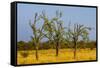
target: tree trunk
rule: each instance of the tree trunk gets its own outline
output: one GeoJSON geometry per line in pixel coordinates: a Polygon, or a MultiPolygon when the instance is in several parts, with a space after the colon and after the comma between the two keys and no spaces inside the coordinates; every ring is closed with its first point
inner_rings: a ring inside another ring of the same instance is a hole
{"type": "Polygon", "coordinates": [[[74,41],[74,59],[76,59],[76,54],[77,46],[76,41],[74,41]]]}
{"type": "Polygon", "coordinates": [[[36,59],[37,61],[39,57],[38,56],[38,45],[39,44],[35,45],[35,53],[36,59]]]}
{"type": "Polygon", "coordinates": [[[38,60],[38,49],[36,47],[36,60],[38,60]]]}
{"type": "Polygon", "coordinates": [[[59,43],[57,41],[56,46],[56,56],[58,56],[59,52],[59,43]]]}

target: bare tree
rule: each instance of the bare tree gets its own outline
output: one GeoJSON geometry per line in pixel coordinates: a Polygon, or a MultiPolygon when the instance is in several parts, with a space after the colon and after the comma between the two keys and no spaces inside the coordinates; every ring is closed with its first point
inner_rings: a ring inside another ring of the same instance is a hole
{"type": "Polygon", "coordinates": [[[56,48],[56,56],[58,56],[59,52],[59,50],[60,44],[63,39],[62,40],[64,31],[63,25],[63,21],[59,19],[62,17],[62,13],[58,11],[56,11],[56,16],[50,19],[52,20],[49,20],[49,19],[44,12],[42,13],[41,17],[44,21],[44,26],[45,24],[44,29],[45,27],[44,31],[45,29],[45,34],[44,35],[50,40],[48,41],[53,41],[54,44],[56,48]]]}
{"type": "Polygon", "coordinates": [[[43,25],[41,28],[37,28],[36,26],[37,22],[41,19],[39,15],[37,14],[39,13],[35,13],[34,20],[34,21],[31,25],[31,21],[30,24],[31,27],[33,32],[33,36],[31,36],[33,43],[33,44],[35,47],[36,52],[35,50],[36,59],[38,60],[39,56],[38,55],[38,50],[42,37],[43,39],[43,33],[42,35],[43,31],[42,33],[43,29],[43,25]]]}
{"type": "Polygon", "coordinates": [[[69,39],[69,40],[73,42],[74,46],[73,49],[74,47],[74,60],[76,58],[76,54],[77,46],[77,42],[78,42],[80,37],[83,38],[81,39],[85,41],[84,42],[89,40],[88,34],[89,36],[89,30],[91,30],[91,28],[90,27],[86,27],[83,25],[78,24],[74,24],[73,28],[72,26],[71,28],[69,24],[68,29],[68,30],[66,34],[66,35],[69,39]]]}

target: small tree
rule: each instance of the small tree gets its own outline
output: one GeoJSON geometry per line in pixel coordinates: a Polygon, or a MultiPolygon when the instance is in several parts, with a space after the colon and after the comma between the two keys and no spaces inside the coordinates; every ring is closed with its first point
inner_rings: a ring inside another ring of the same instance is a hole
{"type": "Polygon", "coordinates": [[[84,41],[84,42],[89,40],[88,34],[89,36],[89,30],[91,30],[91,28],[90,27],[86,27],[83,25],[78,24],[74,24],[73,29],[70,28],[70,24],[68,27],[68,32],[66,33],[67,35],[65,36],[68,36],[69,40],[73,42],[74,46],[73,49],[74,47],[74,60],[76,58],[76,54],[77,46],[77,41],[78,43],[80,36],[84,41]]]}
{"type": "Polygon", "coordinates": [[[55,17],[50,21],[53,22],[53,26],[52,24],[53,30],[53,38],[55,43],[56,49],[56,56],[60,55],[59,54],[59,50],[61,42],[62,44],[63,39],[64,29],[63,25],[63,21],[61,20],[60,20],[62,16],[62,13],[58,11],[56,11],[56,17],[55,17]]]}
{"type": "Polygon", "coordinates": [[[43,25],[42,28],[37,28],[36,25],[39,20],[40,20],[40,16],[36,13],[35,12],[34,21],[32,25],[30,21],[30,25],[31,27],[33,32],[33,36],[31,36],[33,43],[33,44],[35,47],[36,52],[35,53],[37,61],[39,57],[38,54],[38,50],[40,43],[40,42],[43,37],[42,30],[43,32],[43,25]]]}
{"type": "Polygon", "coordinates": [[[44,25],[45,34],[44,35],[50,40],[48,41],[53,41],[53,42],[56,47],[56,56],[58,56],[59,52],[59,50],[60,44],[63,39],[63,34],[64,30],[62,29],[64,29],[62,23],[63,25],[63,21],[59,19],[62,17],[62,13],[57,11],[56,12],[56,16],[50,19],[52,20],[49,20],[47,16],[46,16],[44,12],[41,16],[41,17],[44,21],[44,23],[45,27],[44,25]]]}

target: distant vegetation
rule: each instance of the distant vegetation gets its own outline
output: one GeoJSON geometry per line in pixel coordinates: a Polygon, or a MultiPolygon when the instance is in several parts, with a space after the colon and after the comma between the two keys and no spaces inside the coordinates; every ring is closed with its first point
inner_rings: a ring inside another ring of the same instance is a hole
{"type": "MultiPolygon", "coordinates": [[[[33,42],[27,42],[27,43],[23,41],[22,41],[18,42],[17,50],[18,49],[19,51],[24,50],[35,50],[35,46],[31,43],[33,42]],[[26,49],[24,48],[27,47],[26,49]]],[[[77,48],[87,48],[91,49],[96,48],[96,42],[95,41],[91,41],[87,43],[82,42],[84,41],[79,41],[77,44],[77,48]],[[83,45],[84,43],[84,47],[83,45]]],[[[47,43],[50,41],[46,41],[48,42],[41,43],[39,47],[39,50],[46,49],[55,49],[55,48],[54,44],[50,43],[52,44],[47,43]]],[[[73,48],[73,46],[74,46],[72,42],[69,43],[71,43],[70,46],[65,42],[63,42],[63,46],[62,44],[60,48],[62,49],[67,48],[73,48]]]]}

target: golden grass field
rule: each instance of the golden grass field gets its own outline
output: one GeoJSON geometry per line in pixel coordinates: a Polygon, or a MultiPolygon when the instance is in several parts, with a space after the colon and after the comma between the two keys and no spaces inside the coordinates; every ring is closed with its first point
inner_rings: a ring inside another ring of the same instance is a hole
{"type": "Polygon", "coordinates": [[[50,49],[46,50],[40,50],[38,51],[39,59],[40,60],[36,60],[35,55],[35,50],[32,50],[28,51],[29,55],[25,58],[23,58],[23,57],[20,53],[23,51],[18,51],[17,54],[17,63],[18,65],[23,64],[34,64],[43,63],[47,63],[62,62],[67,62],[80,61],[95,60],[96,60],[96,49],[91,50],[89,49],[77,49],[76,59],[74,59],[73,49],[61,49],[59,50],[59,54],[57,58],[55,55],[55,49],[50,49]]]}

